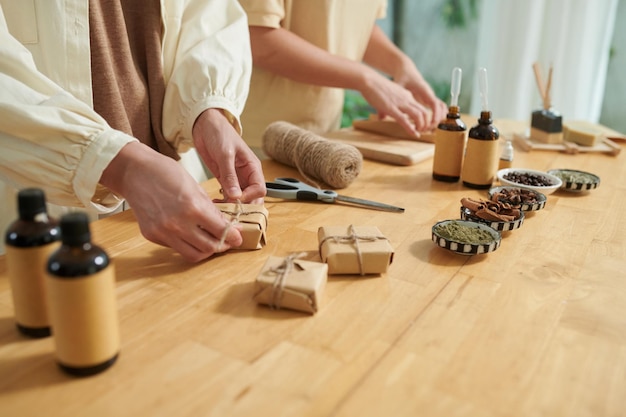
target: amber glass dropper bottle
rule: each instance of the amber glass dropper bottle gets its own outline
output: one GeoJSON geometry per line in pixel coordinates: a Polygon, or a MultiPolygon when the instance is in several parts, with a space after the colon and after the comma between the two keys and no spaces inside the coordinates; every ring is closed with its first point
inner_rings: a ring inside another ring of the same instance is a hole
{"type": "Polygon", "coordinates": [[[458,100],[461,84],[462,72],[460,68],[456,67],[452,70],[451,85],[451,100],[446,119],[439,123],[434,135],[435,149],[433,161],[433,179],[446,182],[456,182],[460,179],[464,151],[467,138],[467,129],[465,124],[460,117],[460,108],[458,105],[458,100]]]}
{"type": "Polygon", "coordinates": [[[482,109],[478,124],[474,126],[469,130],[467,147],[464,159],[461,177],[464,186],[477,189],[487,189],[491,187],[497,173],[499,157],[498,153],[499,147],[499,131],[492,123],[491,111],[488,110],[487,93],[487,72],[485,68],[479,69],[479,87],[482,103],[482,109]]]}
{"type": "Polygon", "coordinates": [[[52,324],[56,358],[60,368],[70,374],[81,376],[96,374],[110,367],[117,359],[120,346],[117,311],[115,296],[115,281],[114,268],[106,252],[98,246],[92,243],[88,217],[82,211],[62,215],[60,223],[62,238],[62,246],[50,256],[47,266],[47,283],[50,318],[52,324]]]}
{"type": "Polygon", "coordinates": [[[60,233],[57,221],[49,217],[47,212],[45,195],[42,189],[34,188],[28,188],[19,191],[17,198],[19,218],[10,225],[5,234],[7,273],[9,279],[13,301],[17,329],[26,336],[37,338],[49,336],[51,332],[47,309],[45,291],[45,273],[47,260],[51,253],[59,247],[60,233]]]}

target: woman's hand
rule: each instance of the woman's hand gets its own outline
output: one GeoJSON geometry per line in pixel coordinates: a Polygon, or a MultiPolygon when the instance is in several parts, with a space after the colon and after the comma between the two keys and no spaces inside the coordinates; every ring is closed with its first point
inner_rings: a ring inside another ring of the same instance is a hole
{"type": "Polygon", "coordinates": [[[179,163],[138,142],[134,142],[124,146],[101,175],[100,183],[125,198],[132,209],[145,238],[155,243],[172,248],[177,251],[186,259],[192,262],[198,262],[215,254],[241,245],[242,239],[239,229],[229,226],[229,222],[213,203],[205,191],[187,172],[179,163]]]}
{"type": "Polygon", "coordinates": [[[196,121],[193,130],[194,143],[199,154],[209,169],[221,184],[224,196],[224,201],[231,202],[240,201],[244,203],[262,203],[266,193],[265,182],[260,161],[233,127],[221,110],[217,109],[208,109],[201,114],[196,121]]]}

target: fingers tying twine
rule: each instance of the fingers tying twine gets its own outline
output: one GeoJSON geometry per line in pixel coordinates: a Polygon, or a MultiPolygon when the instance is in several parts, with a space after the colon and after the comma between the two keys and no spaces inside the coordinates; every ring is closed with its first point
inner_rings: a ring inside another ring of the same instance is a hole
{"type": "Polygon", "coordinates": [[[229,232],[232,227],[239,223],[239,218],[243,213],[244,215],[243,206],[240,200],[237,200],[236,207],[236,212],[223,212],[232,216],[231,217],[224,230],[222,235],[218,246],[218,250],[221,250],[223,246],[229,232]]]}

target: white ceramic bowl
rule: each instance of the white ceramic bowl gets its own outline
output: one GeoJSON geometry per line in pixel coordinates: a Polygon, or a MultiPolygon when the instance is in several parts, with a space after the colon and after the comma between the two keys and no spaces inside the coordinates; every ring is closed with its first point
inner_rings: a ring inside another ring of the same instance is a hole
{"type": "Polygon", "coordinates": [[[445,220],[436,223],[432,228],[432,240],[437,246],[459,254],[465,255],[486,254],[494,251],[501,245],[501,234],[496,230],[484,224],[480,223],[462,220],[445,220]],[[452,239],[442,234],[440,227],[452,225],[463,227],[467,227],[476,229],[480,229],[486,232],[491,238],[482,243],[470,243],[452,239]]]}
{"type": "Polygon", "coordinates": [[[597,188],[600,184],[600,177],[594,174],[588,172],[570,169],[554,169],[547,172],[558,177],[563,181],[562,189],[567,191],[576,192],[588,191],[597,188]]]}
{"type": "Polygon", "coordinates": [[[558,177],[543,171],[521,168],[505,168],[507,169],[502,169],[497,172],[497,177],[501,184],[504,185],[530,189],[547,195],[551,194],[560,188],[564,182],[558,177]],[[533,185],[528,181],[524,181],[522,178],[534,180],[540,179],[544,181],[545,185],[533,185]],[[505,178],[512,174],[517,174],[520,178],[516,179],[505,178]]]}

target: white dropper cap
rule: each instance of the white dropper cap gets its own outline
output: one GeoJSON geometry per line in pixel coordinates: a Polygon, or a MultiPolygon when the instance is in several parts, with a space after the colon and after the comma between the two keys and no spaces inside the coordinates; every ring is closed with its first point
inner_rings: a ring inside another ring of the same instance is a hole
{"type": "Polygon", "coordinates": [[[458,99],[461,87],[462,71],[459,67],[455,67],[452,72],[451,83],[451,98],[450,107],[458,107],[458,99]]]}
{"type": "Polygon", "coordinates": [[[488,104],[487,95],[488,91],[487,78],[487,72],[486,68],[481,67],[478,74],[479,88],[481,99],[482,107],[482,111],[488,111],[488,104]]]}

